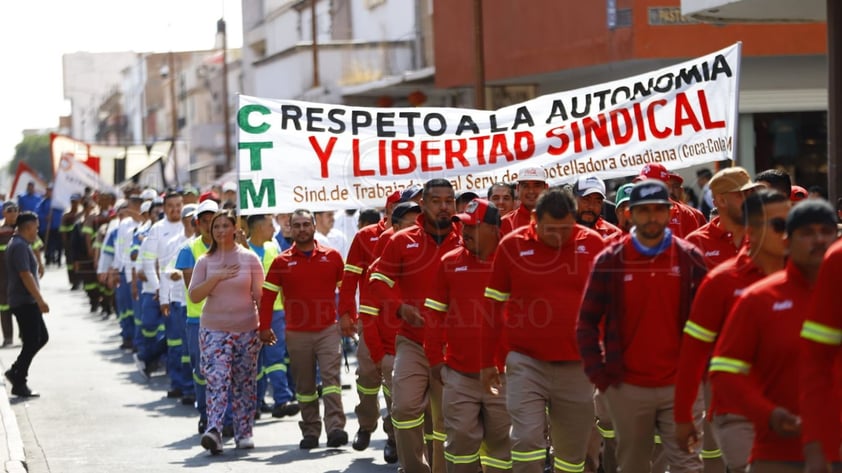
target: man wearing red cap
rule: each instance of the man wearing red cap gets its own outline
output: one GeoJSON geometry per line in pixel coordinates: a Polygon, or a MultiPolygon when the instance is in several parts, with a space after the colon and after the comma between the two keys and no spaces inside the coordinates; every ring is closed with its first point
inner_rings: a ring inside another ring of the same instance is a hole
{"type": "MultiPolygon", "coordinates": [[[[702,256],[694,246],[674,236],[668,227],[671,203],[666,185],[662,181],[652,179],[639,182],[632,189],[629,202],[633,227],[628,237],[604,250],[596,259],[582,304],[577,325],[578,346],[587,375],[604,397],[613,423],[617,444],[617,462],[621,472],[649,472],[655,433],[659,434],[671,473],[700,472],[703,466],[698,455],[683,452],[676,443],[673,418],[674,382],[682,330],[689,314],[695,291],[706,272],[702,256]]],[[[696,420],[700,425],[703,407],[700,398],[694,407],[696,420]]]]}
{"type": "MultiPolygon", "coordinates": [[[[686,205],[670,197],[671,206],[670,211],[669,227],[672,231],[673,235],[681,238],[685,237],[701,226],[701,223],[693,211],[686,205]]],[[[647,179],[653,179],[661,181],[668,186],[672,175],[663,165],[656,163],[651,164],[646,164],[643,168],[640,175],[635,178],[635,182],[647,179]]]]}
{"type": "Polygon", "coordinates": [[[545,460],[547,443],[543,426],[549,422],[556,471],[575,472],[584,471],[586,453],[594,419],[593,387],[584,374],[575,339],[575,324],[590,268],[595,257],[605,245],[598,233],[576,223],[576,200],[568,190],[552,189],[542,193],[536,202],[533,221],[503,238],[495,255],[492,274],[484,295],[494,301],[492,317],[483,318],[482,378],[486,389],[491,393],[502,388],[502,381],[499,377],[500,344],[505,331],[509,351],[505,362],[508,385],[517,387],[507,392],[507,407],[512,423],[512,467],[514,472],[542,472],[545,460]]]}
{"type": "MultiPolygon", "coordinates": [[[[754,473],[799,473],[805,471],[803,441],[810,443],[819,438],[831,439],[830,445],[822,445],[824,458],[829,462],[839,462],[840,429],[839,418],[839,391],[830,386],[829,403],[812,407],[816,412],[821,410],[824,418],[832,412],[831,419],[823,418],[824,428],[813,424],[803,440],[799,401],[803,393],[800,385],[799,342],[811,296],[825,253],[836,238],[836,218],[834,209],[825,201],[809,200],[794,206],[785,219],[786,242],[790,254],[786,267],[749,287],[736,302],[726,322],[710,363],[710,378],[716,397],[728,398],[737,413],[752,421],[756,433],[751,452],[750,471],[754,473]]],[[[832,471],[824,463],[820,469],[811,471],[832,471]]]]}
{"type": "Polygon", "coordinates": [[[546,174],[543,168],[539,167],[528,167],[521,170],[517,178],[517,196],[520,201],[520,205],[517,209],[503,217],[501,225],[501,231],[504,236],[516,229],[530,224],[532,213],[538,198],[542,192],[548,188],[546,180],[546,174]]]}
{"type": "MultiPolygon", "coordinates": [[[[431,364],[435,373],[439,370],[443,385],[444,422],[447,439],[445,443],[445,456],[448,473],[475,473],[483,469],[487,472],[505,471],[512,468],[509,432],[511,425],[506,408],[505,383],[501,383],[497,395],[485,392],[480,380],[482,339],[482,321],[490,315],[492,302],[483,295],[491,274],[493,258],[500,236],[500,214],[495,205],[484,199],[474,199],[466,205],[465,212],[455,215],[453,220],[462,222],[462,235],[463,245],[442,257],[435,286],[425,302],[430,328],[437,334],[437,325],[443,327],[444,340],[431,340],[431,364]]],[[[499,357],[496,366],[503,373],[503,359],[499,357]]]]}
{"type": "MultiPolygon", "coordinates": [[[[745,199],[743,211],[748,244],[741,249],[737,256],[726,261],[709,272],[703,281],[694,300],[682,338],[676,382],[674,414],[678,444],[688,451],[703,439],[702,454],[706,465],[712,465],[719,456],[723,457],[730,471],[736,473],[747,471],[749,451],[753,437],[753,430],[750,423],[735,414],[729,403],[729,398],[713,397],[707,382],[702,383],[705,371],[718,336],[735,301],[745,288],[766,276],[785,267],[786,250],[782,225],[790,207],[787,197],[775,191],[763,189],[745,199]],[[704,389],[707,417],[717,429],[715,433],[705,424],[704,438],[696,428],[692,410],[701,384],[704,389]],[[777,222],[775,227],[769,222],[777,222]]],[[[715,187],[722,184],[711,180],[715,203],[722,200],[715,187]]]]}
{"type": "Polygon", "coordinates": [[[742,245],[745,232],[745,228],[743,220],[743,203],[747,195],[762,185],[752,182],[750,176],[746,170],[740,167],[730,167],[718,171],[711,179],[708,184],[714,205],[718,215],[705,225],[688,235],[685,239],[698,247],[702,252],[710,269],[735,256],[742,245]]]}
{"type": "MultiPolygon", "coordinates": [[[[343,277],[339,293],[339,308],[340,320],[346,320],[352,323],[357,323],[356,295],[363,275],[375,258],[374,249],[379,241],[381,234],[389,227],[392,209],[400,200],[400,192],[396,191],[386,199],[385,216],[378,223],[364,227],[357,232],[351,244],[345,263],[343,277]]],[[[360,333],[357,355],[358,363],[356,374],[357,391],[360,401],[355,410],[360,427],[352,443],[353,449],[363,451],[369,446],[371,433],[376,429],[380,411],[378,397],[381,383],[378,371],[370,355],[362,328],[351,326],[341,327],[344,336],[350,336],[355,329],[360,333]]]]}
{"type": "Polygon", "coordinates": [[[447,179],[432,179],[424,184],[421,200],[422,213],[415,226],[394,234],[386,244],[379,262],[372,268],[371,289],[374,296],[383,301],[384,310],[397,314],[402,321],[396,341],[396,354],[393,378],[392,422],[394,427],[400,463],[406,472],[430,472],[431,465],[437,472],[444,469],[443,443],[444,438],[443,421],[441,417],[441,384],[431,376],[428,354],[425,350],[425,320],[421,311],[432,286],[442,256],[459,245],[460,238],[451,219],[455,212],[455,195],[452,184],[447,179]],[[433,414],[433,458],[425,458],[423,428],[426,408],[429,403],[433,414]]]}

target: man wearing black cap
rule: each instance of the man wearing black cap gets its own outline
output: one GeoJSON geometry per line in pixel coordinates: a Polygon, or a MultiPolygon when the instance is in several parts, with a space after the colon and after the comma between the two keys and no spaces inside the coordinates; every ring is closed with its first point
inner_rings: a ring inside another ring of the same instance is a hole
{"type": "MultiPolygon", "coordinates": [[[[429,341],[433,375],[439,377],[443,382],[442,403],[446,437],[445,452],[448,473],[474,473],[481,470],[481,464],[486,466],[487,471],[501,471],[509,469],[511,464],[510,420],[506,408],[505,383],[501,383],[497,395],[485,392],[479,376],[482,368],[481,343],[482,320],[490,315],[492,301],[483,296],[491,275],[493,258],[500,238],[500,213],[494,204],[486,200],[475,198],[466,205],[463,212],[454,216],[454,221],[462,222],[462,246],[442,256],[435,285],[425,302],[427,329],[434,334],[429,341]],[[479,452],[484,445],[482,458],[479,452]]],[[[503,371],[502,359],[498,359],[498,370],[503,371]]]]}
{"type": "Polygon", "coordinates": [[[378,263],[373,267],[371,288],[374,295],[383,301],[386,310],[397,314],[401,321],[396,343],[392,418],[401,465],[408,472],[428,472],[431,465],[438,470],[444,462],[443,448],[444,430],[441,415],[441,384],[431,376],[429,363],[425,348],[424,318],[421,311],[438,269],[441,256],[459,245],[459,236],[451,219],[455,212],[455,195],[451,182],[445,179],[433,179],[426,182],[422,191],[421,206],[423,213],[418,219],[416,225],[393,235],[385,247],[378,263]],[[425,459],[423,427],[428,403],[433,414],[432,456],[425,459]]]}
{"type": "MultiPolygon", "coordinates": [[[[578,344],[587,375],[603,396],[611,414],[617,441],[617,462],[623,472],[649,471],[655,433],[660,435],[671,472],[699,472],[703,466],[698,453],[684,453],[676,443],[673,414],[674,384],[682,330],[688,317],[695,292],[706,272],[703,257],[695,247],[673,235],[669,228],[671,205],[668,189],[661,180],[648,179],[637,183],[631,190],[629,211],[633,226],[629,238],[609,247],[597,257],[581,308],[577,325],[578,344]]],[[[702,401],[700,396],[693,408],[697,429],[701,429],[702,401]]]]}
{"type": "Polygon", "coordinates": [[[6,250],[6,269],[8,276],[8,299],[11,310],[18,322],[23,343],[20,354],[10,369],[5,372],[5,376],[12,384],[11,394],[21,397],[36,397],[40,394],[28,388],[27,381],[30,365],[35,355],[48,342],[48,333],[43,318],[43,313],[49,313],[49,307],[42,296],[39,286],[38,264],[30,245],[38,239],[38,218],[34,212],[23,212],[17,218],[16,231],[6,250]]]}
{"type": "MultiPolygon", "coordinates": [[[[831,204],[821,200],[808,200],[795,205],[788,214],[785,223],[789,259],[786,268],[771,275],[748,288],[737,301],[724,327],[710,363],[710,378],[715,394],[730,398],[738,413],[753,422],[756,434],[752,448],[750,471],[754,473],[775,472],[805,472],[799,398],[801,394],[799,356],[800,337],[813,290],[825,253],[836,238],[836,216],[831,204]]],[[[823,410],[830,418],[820,419],[826,426],[809,425],[816,430],[806,432],[809,442],[820,438],[836,438],[832,445],[823,445],[825,459],[838,462],[840,430],[838,401],[817,406],[816,412],[823,410]]]]}
{"type": "MultiPolygon", "coordinates": [[[[395,357],[395,339],[399,322],[395,315],[386,310],[381,312],[382,302],[370,293],[370,271],[377,263],[385,245],[394,233],[414,225],[422,211],[420,206],[412,200],[395,204],[390,211],[391,226],[384,231],[374,248],[372,254],[374,259],[361,276],[359,288],[359,315],[362,335],[365,342],[365,349],[369,356],[376,372],[377,386],[382,386],[387,414],[383,419],[383,428],[387,435],[387,441],[384,447],[384,460],[388,463],[394,463],[398,461],[397,447],[391,418],[392,398],[392,375],[395,357]]],[[[358,433],[354,440],[355,445],[361,439],[365,439],[366,435],[358,433]]],[[[360,408],[363,404],[362,399],[355,411],[360,418],[360,408]]],[[[363,344],[361,343],[357,353],[359,358],[359,351],[363,344]]],[[[368,393],[375,393],[372,388],[368,393]]]]}

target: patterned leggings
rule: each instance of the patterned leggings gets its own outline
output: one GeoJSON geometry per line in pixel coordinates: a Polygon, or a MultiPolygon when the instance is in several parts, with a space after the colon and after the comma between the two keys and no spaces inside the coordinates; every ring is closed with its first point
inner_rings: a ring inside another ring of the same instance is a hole
{"type": "Polygon", "coordinates": [[[261,344],[256,331],[239,333],[211,330],[201,327],[199,333],[200,359],[200,368],[207,382],[207,409],[208,417],[207,430],[222,431],[224,414],[229,401],[229,390],[231,398],[235,439],[252,437],[252,433],[256,403],[256,385],[257,359],[261,344]]]}

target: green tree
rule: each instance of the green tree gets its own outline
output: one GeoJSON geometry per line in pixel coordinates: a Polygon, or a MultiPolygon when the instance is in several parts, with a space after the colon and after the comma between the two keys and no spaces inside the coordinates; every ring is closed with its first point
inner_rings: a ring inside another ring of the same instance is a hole
{"type": "Polygon", "coordinates": [[[50,137],[48,133],[45,135],[30,135],[24,136],[23,140],[15,146],[15,154],[12,160],[9,164],[8,170],[10,174],[14,175],[17,170],[18,163],[22,161],[32,168],[48,181],[52,181],[54,177],[50,146],[50,137]]]}

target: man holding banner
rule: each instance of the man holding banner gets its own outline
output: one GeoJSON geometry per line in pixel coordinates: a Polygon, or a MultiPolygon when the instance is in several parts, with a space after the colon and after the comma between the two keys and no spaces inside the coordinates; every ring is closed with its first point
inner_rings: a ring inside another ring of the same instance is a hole
{"type": "Polygon", "coordinates": [[[431,376],[430,355],[425,352],[425,321],[421,312],[426,298],[430,293],[442,256],[460,245],[460,237],[451,219],[455,213],[455,192],[450,181],[443,179],[433,179],[425,183],[422,193],[421,207],[423,212],[414,226],[394,234],[385,246],[381,258],[371,271],[371,289],[376,298],[383,301],[383,311],[395,312],[402,321],[396,340],[396,353],[393,377],[392,406],[392,422],[394,426],[400,464],[408,472],[443,472],[445,467],[443,445],[445,437],[443,424],[441,399],[442,387],[440,382],[431,376]],[[432,413],[432,433],[430,437],[433,453],[425,458],[424,437],[425,411],[432,413]]]}

